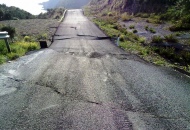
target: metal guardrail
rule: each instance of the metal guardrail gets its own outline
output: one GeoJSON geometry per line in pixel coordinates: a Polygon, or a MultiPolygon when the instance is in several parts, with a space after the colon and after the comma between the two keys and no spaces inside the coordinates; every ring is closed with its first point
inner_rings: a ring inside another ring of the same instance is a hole
{"type": "Polygon", "coordinates": [[[8,39],[10,36],[9,37],[8,32],[4,31],[5,32],[0,32],[0,39],[4,39],[5,41],[8,52],[10,53],[11,51],[8,41],[8,39]]]}

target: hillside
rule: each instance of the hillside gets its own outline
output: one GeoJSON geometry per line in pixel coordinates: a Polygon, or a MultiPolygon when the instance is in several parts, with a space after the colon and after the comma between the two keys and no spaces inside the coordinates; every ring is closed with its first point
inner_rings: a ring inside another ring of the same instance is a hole
{"type": "Polygon", "coordinates": [[[131,53],[138,55],[149,62],[159,65],[168,66],[173,66],[180,69],[190,72],[190,0],[158,0],[160,1],[152,0],[92,0],[84,10],[85,15],[86,15],[110,37],[114,39],[119,35],[120,43],[117,43],[117,45],[122,48],[131,53]]]}
{"type": "Polygon", "coordinates": [[[94,6],[96,6],[96,9],[101,10],[107,9],[108,10],[112,10],[120,12],[126,12],[124,11],[131,13],[145,12],[148,13],[157,12],[161,12],[166,11],[167,7],[173,5],[175,0],[161,0],[157,1],[153,0],[92,0],[89,5],[94,6]]]}
{"type": "MultiPolygon", "coordinates": [[[[164,21],[170,21],[174,23],[174,27],[170,28],[172,31],[177,31],[190,30],[190,1],[188,0],[158,0],[160,1],[152,0],[92,0],[88,5],[87,7],[90,14],[97,15],[99,14],[103,16],[109,13],[115,13],[117,14],[113,16],[121,16],[121,14],[126,13],[132,16],[126,16],[129,17],[138,16],[146,18],[151,17],[152,20],[153,17],[155,23],[161,23],[164,21]]],[[[148,21],[153,21],[149,19],[148,19],[148,21]]]]}
{"type": "Polygon", "coordinates": [[[16,7],[10,6],[12,7],[9,7],[4,4],[0,4],[0,21],[5,20],[10,20],[25,19],[31,19],[35,17],[35,16],[26,11],[23,10],[16,7]]]}
{"type": "Polygon", "coordinates": [[[82,7],[90,2],[90,0],[79,0],[81,1],[77,0],[50,0],[47,2],[42,3],[42,4],[44,7],[46,9],[59,7],[63,7],[66,8],[71,9],[74,8],[72,9],[82,8],[82,7]]]}

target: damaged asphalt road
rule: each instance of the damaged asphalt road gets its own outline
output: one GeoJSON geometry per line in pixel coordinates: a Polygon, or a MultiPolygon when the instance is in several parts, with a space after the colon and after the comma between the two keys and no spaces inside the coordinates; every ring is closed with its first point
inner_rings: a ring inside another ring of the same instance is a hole
{"type": "Polygon", "coordinates": [[[159,67],[148,63],[136,56],[123,51],[117,47],[92,23],[83,15],[81,10],[69,10],[65,19],[61,24],[54,38],[54,42],[48,49],[44,49],[21,58],[15,61],[0,66],[0,130],[64,130],[66,129],[71,130],[138,130],[190,130],[190,78],[169,68],[159,67]],[[105,37],[105,39],[93,39],[98,37],[105,37]]]}

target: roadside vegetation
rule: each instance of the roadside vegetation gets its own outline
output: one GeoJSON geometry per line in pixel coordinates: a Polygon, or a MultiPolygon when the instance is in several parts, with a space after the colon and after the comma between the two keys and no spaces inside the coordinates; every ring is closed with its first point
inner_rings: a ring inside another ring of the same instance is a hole
{"type": "Polygon", "coordinates": [[[25,36],[24,38],[16,39],[16,32],[14,27],[9,26],[5,26],[1,25],[0,27],[0,31],[7,31],[10,36],[9,43],[11,51],[11,53],[8,52],[6,45],[4,40],[0,39],[0,64],[1,64],[8,61],[17,59],[18,58],[21,56],[25,55],[27,52],[39,49],[39,44],[37,40],[33,40],[29,37],[31,36],[25,36]]]}
{"type": "Polygon", "coordinates": [[[130,52],[134,54],[136,54],[148,61],[159,65],[171,66],[171,64],[169,63],[167,63],[167,61],[156,53],[155,52],[151,46],[147,46],[145,45],[146,39],[126,30],[126,29],[121,27],[120,25],[113,23],[111,24],[110,22],[109,25],[107,21],[105,21],[109,18],[103,19],[104,18],[98,19],[97,18],[93,20],[107,35],[113,38],[118,36],[119,34],[120,36],[120,42],[119,46],[125,50],[130,52]]]}
{"type": "Polygon", "coordinates": [[[47,9],[47,12],[35,16],[25,11],[15,7],[8,7],[4,4],[0,5],[0,31],[7,31],[10,36],[9,42],[11,50],[11,53],[9,53],[6,47],[4,40],[0,40],[0,64],[1,64],[10,60],[14,60],[21,56],[25,55],[27,52],[39,49],[39,41],[42,40],[46,40],[49,45],[52,41],[52,37],[54,34],[59,24],[63,18],[63,15],[65,11],[65,9],[63,8],[47,9]]]}
{"type": "Polygon", "coordinates": [[[33,42],[19,41],[12,43],[10,43],[11,53],[9,53],[6,47],[6,45],[4,41],[5,40],[0,40],[0,64],[1,64],[7,61],[14,60],[20,57],[21,56],[25,55],[27,52],[39,49],[39,44],[37,42],[33,42]]]}
{"type": "Polygon", "coordinates": [[[101,12],[97,12],[97,7],[91,6],[85,8],[85,14],[90,18],[92,18],[93,22],[97,25],[109,36],[113,38],[117,38],[117,36],[120,36],[120,42],[119,46],[125,50],[134,54],[138,55],[149,62],[158,65],[172,67],[176,68],[190,72],[190,52],[187,48],[189,47],[183,45],[190,45],[190,40],[185,41],[185,43],[179,44],[178,36],[182,34],[187,34],[190,30],[190,16],[189,18],[190,5],[189,1],[180,0],[176,2],[178,3],[171,5],[165,13],[142,13],[140,12],[136,14],[130,14],[126,12],[122,13],[118,13],[117,11],[113,11],[103,8],[101,12]],[[146,37],[143,37],[138,34],[138,29],[134,23],[137,23],[143,19],[148,24],[143,26],[144,30],[148,32],[152,35],[151,39],[146,39],[146,37]],[[172,25],[167,29],[171,31],[176,31],[171,33],[160,35],[157,34],[157,31],[152,24],[158,25],[159,24],[165,24],[172,25]],[[126,26],[126,22],[133,23],[126,26]]]}

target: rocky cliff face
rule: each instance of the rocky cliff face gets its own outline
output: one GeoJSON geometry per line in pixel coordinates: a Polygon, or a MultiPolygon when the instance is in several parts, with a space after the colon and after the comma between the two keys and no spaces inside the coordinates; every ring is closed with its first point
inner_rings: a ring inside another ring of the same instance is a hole
{"type": "Polygon", "coordinates": [[[41,4],[43,5],[45,9],[52,8],[60,7],[64,7],[68,9],[72,9],[73,7],[73,9],[82,8],[82,7],[90,2],[90,0],[50,0],[41,4]]]}
{"type": "Polygon", "coordinates": [[[147,13],[158,12],[162,12],[166,10],[168,6],[169,5],[170,5],[175,2],[173,2],[168,0],[92,0],[90,3],[91,6],[96,6],[101,10],[105,9],[112,10],[119,12],[124,12],[135,13],[142,12],[147,13]]]}

